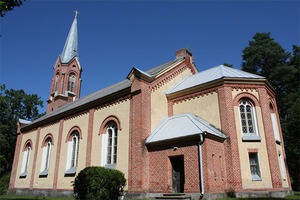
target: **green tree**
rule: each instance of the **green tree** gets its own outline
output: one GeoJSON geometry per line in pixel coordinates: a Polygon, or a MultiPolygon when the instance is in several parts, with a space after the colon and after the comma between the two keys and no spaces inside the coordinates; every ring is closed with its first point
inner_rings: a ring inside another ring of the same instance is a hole
{"type": "Polygon", "coordinates": [[[0,85],[0,164],[0,177],[9,172],[10,172],[12,165],[15,147],[17,134],[17,123],[20,118],[27,120],[33,120],[41,116],[39,113],[38,108],[43,106],[43,101],[35,94],[25,94],[24,90],[20,90],[6,89],[5,85],[0,85]]]}
{"type": "Polygon", "coordinates": [[[276,91],[276,99],[278,107],[285,144],[285,148],[287,157],[287,162],[292,180],[292,185],[293,189],[299,190],[300,172],[300,142],[299,138],[300,122],[300,85],[299,81],[300,49],[297,45],[293,45],[293,54],[283,49],[281,45],[272,38],[271,38],[270,33],[257,33],[253,36],[253,40],[249,41],[249,45],[243,51],[243,55],[242,70],[260,75],[265,77],[276,91]]]}
{"type": "Polygon", "coordinates": [[[22,0],[0,0],[0,16],[3,17],[5,16],[5,13],[14,9],[14,7],[19,7],[23,4],[22,0]]]}

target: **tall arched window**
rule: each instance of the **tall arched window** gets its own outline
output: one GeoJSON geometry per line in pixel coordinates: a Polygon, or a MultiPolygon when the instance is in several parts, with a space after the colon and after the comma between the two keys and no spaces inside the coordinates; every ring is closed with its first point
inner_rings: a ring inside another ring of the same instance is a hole
{"type": "Polygon", "coordinates": [[[57,73],[55,79],[54,92],[58,91],[59,77],[59,73],[57,73]]]}
{"type": "Polygon", "coordinates": [[[79,134],[77,130],[76,130],[71,133],[71,138],[68,142],[68,147],[67,164],[67,171],[64,173],[67,174],[75,174],[78,165],[78,161],[79,145],[79,134]]]}
{"type": "Polygon", "coordinates": [[[75,81],[76,77],[74,73],[72,73],[69,75],[68,86],[68,91],[74,92],[75,85],[75,81]]]}
{"type": "Polygon", "coordinates": [[[106,128],[106,132],[103,136],[102,156],[102,165],[103,165],[108,168],[115,168],[115,166],[117,162],[117,158],[118,140],[118,128],[115,122],[109,122],[106,128]]]}
{"type": "Polygon", "coordinates": [[[20,177],[25,177],[27,176],[27,172],[29,164],[30,157],[31,151],[32,150],[31,143],[29,142],[27,142],[26,146],[23,153],[23,159],[21,171],[20,177]]]}
{"type": "Polygon", "coordinates": [[[45,141],[45,143],[43,145],[43,151],[42,160],[41,171],[39,175],[42,176],[46,176],[48,175],[48,171],[50,166],[51,148],[52,144],[52,140],[49,136],[45,141]]]}
{"type": "Polygon", "coordinates": [[[260,139],[259,135],[258,137],[258,132],[256,119],[255,110],[253,104],[247,99],[242,99],[239,104],[240,115],[242,131],[243,135],[243,139],[260,139]]]}

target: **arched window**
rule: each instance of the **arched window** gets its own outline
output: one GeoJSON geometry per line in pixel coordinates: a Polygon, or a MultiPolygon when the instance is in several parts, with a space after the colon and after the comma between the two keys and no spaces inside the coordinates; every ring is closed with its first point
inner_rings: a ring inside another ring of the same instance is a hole
{"type": "Polygon", "coordinates": [[[23,159],[21,172],[20,177],[24,177],[23,178],[27,176],[27,172],[29,164],[30,157],[31,151],[32,149],[31,144],[32,143],[28,142],[27,143],[24,150],[23,155],[23,159]]]}
{"type": "Polygon", "coordinates": [[[242,99],[239,104],[240,117],[242,130],[244,140],[256,140],[261,138],[258,136],[258,132],[256,119],[255,110],[253,104],[247,99],[242,99]]]}
{"type": "Polygon", "coordinates": [[[55,79],[54,92],[58,91],[59,77],[59,73],[57,73],[55,79]]]}
{"type": "Polygon", "coordinates": [[[48,171],[50,166],[50,162],[51,152],[52,141],[51,137],[48,137],[45,141],[43,145],[43,151],[42,160],[41,171],[39,175],[42,176],[46,176],[48,175],[48,171]]]}
{"type": "Polygon", "coordinates": [[[69,75],[68,86],[68,91],[74,92],[75,82],[76,77],[74,73],[72,73],[69,75]]]}
{"type": "Polygon", "coordinates": [[[67,171],[64,173],[67,174],[75,174],[78,165],[78,161],[79,145],[79,134],[77,130],[76,130],[72,132],[70,140],[68,142],[68,147],[67,164],[67,171]]]}
{"type": "Polygon", "coordinates": [[[106,127],[106,132],[103,136],[102,155],[102,165],[103,165],[108,168],[115,168],[115,166],[117,162],[118,136],[118,128],[116,123],[114,122],[109,122],[107,126],[106,127]]]}

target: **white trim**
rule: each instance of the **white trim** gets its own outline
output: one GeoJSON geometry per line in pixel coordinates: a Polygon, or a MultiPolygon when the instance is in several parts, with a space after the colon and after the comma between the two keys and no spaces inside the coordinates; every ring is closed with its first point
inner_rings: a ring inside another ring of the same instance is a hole
{"type": "Polygon", "coordinates": [[[276,141],[281,142],[279,134],[278,124],[277,122],[277,118],[275,113],[271,113],[272,126],[274,135],[276,141]]]}

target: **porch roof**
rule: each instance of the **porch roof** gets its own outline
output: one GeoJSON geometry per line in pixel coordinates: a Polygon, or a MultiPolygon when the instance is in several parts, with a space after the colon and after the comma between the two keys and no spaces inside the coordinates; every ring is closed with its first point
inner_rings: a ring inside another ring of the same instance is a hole
{"type": "Polygon", "coordinates": [[[209,134],[219,138],[225,139],[226,135],[212,125],[207,122],[199,117],[193,114],[189,113],[184,114],[176,115],[166,118],[152,133],[146,140],[146,144],[151,144],[169,141],[174,140],[178,140],[192,136],[196,136],[202,133],[209,134]]]}

